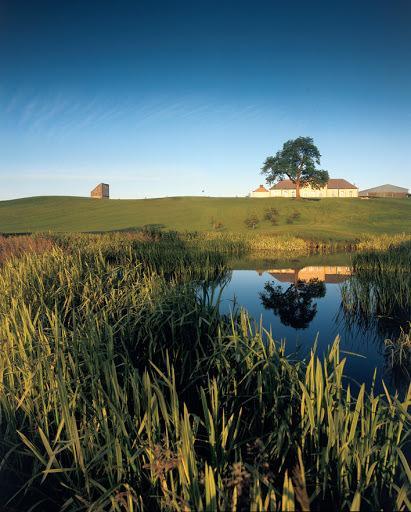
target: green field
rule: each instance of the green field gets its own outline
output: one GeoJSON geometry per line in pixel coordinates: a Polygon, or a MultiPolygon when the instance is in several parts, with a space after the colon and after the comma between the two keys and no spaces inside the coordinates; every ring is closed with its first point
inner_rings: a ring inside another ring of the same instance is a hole
{"type": "Polygon", "coordinates": [[[52,196],[48,197],[36,197],[0,202],[0,232],[77,231],[104,231],[134,229],[147,225],[157,225],[167,230],[188,231],[212,231],[212,219],[222,223],[221,231],[236,232],[254,232],[245,226],[244,219],[251,214],[256,214],[261,221],[255,231],[261,233],[287,234],[313,238],[353,239],[363,234],[373,234],[411,232],[411,199],[376,199],[372,200],[350,199],[328,199],[316,200],[225,198],[199,197],[174,197],[157,199],[100,201],[88,198],[52,196]],[[263,220],[264,210],[272,206],[278,210],[278,225],[272,226],[270,222],[263,220]],[[298,212],[301,217],[290,224],[286,221],[294,212],[298,212]]]}

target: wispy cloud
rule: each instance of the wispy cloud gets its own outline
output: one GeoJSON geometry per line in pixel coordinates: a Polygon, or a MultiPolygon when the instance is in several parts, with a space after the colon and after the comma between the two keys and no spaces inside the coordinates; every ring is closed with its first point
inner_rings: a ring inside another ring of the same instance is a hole
{"type": "Polygon", "coordinates": [[[122,123],[128,127],[128,135],[132,134],[134,129],[136,133],[146,126],[161,122],[178,121],[183,122],[194,119],[199,123],[211,123],[214,127],[238,121],[246,121],[259,116],[263,113],[261,106],[250,104],[246,105],[227,102],[210,101],[190,96],[172,97],[162,97],[117,99],[109,98],[99,95],[83,100],[59,92],[49,97],[40,96],[32,92],[20,91],[6,99],[0,107],[4,115],[16,120],[20,128],[29,133],[40,134],[46,137],[62,140],[72,135],[80,133],[85,130],[102,129],[111,129],[114,123],[122,123]]]}
{"type": "Polygon", "coordinates": [[[24,125],[31,121],[33,117],[36,117],[36,109],[38,109],[39,103],[37,99],[34,99],[25,104],[21,110],[20,123],[24,125]]]}
{"type": "Polygon", "coordinates": [[[59,96],[56,100],[49,104],[44,105],[38,113],[36,117],[33,121],[31,125],[31,129],[37,131],[43,128],[52,121],[54,121],[57,116],[63,114],[68,105],[68,102],[60,97],[59,96]]]}
{"type": "Polygon", "coordinates": [[[104,179],[110,178],[118,182],[124,183],[131,182],[159,182],[162,178],[158,175],[139,174],[138,171],[133,175],[118,174],[114,175],[108,172],[82,173],[65,171],[63,172],[48,172],[44,173],[35,171],[27,172],[19,172],[17,177],[16,174],[0,173],[1,178],[7,180],[20,180],[25,182],[30,181],[37,182],[41,181],[50,182],[48,181],[59,182],[63,181],[70,182],[78,182],[101,181],[103,175],[104,179]]]}

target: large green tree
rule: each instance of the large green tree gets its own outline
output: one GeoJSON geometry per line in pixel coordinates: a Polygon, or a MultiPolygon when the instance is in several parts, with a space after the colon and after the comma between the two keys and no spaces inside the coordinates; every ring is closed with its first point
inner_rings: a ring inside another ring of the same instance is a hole
{"type": "Polygon", "coordinates": [[[282,180],[286,176],[296,185],[296,198],[300,198],[300,188],[309,184],[313,188],[320,188],[326,184],[329,179],[329,175],[327,171],[319,169],[315,166],[320,165],[320,153],[313,141],[312,137],[299,137],[295,139],[285,142],[282,149],[277,152],[275,156],[269,156],[265,161],[262,168],[261,173],[266,175],[266,180],[269,184],[273,184],[277,180],[282,180]]]}

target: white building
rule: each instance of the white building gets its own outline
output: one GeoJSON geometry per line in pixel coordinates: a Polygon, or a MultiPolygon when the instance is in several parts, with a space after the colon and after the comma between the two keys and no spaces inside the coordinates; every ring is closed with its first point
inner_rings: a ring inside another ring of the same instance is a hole
{"type": "MultiPolygon", "coordinates": [[[[309,186],[300,187],[300,196],[310,198],[326,198],[330,197],[343,198],[358,197],[358,188],[344,179],[329,179],[328,183],[323,187],[316,189],[309,186]]],[[[267,197],[296,197],[296,185],[290,180],[282,180],[268,190],[262,185],[250,194],[250,197],[260,198],[267,197]]]]}
{"type": "Polygon", "coordinates": [[[253,197],[270,197],[270,191],[267,189],[261,184],[257,189],[251,192],[250,196],[253,197]]]}

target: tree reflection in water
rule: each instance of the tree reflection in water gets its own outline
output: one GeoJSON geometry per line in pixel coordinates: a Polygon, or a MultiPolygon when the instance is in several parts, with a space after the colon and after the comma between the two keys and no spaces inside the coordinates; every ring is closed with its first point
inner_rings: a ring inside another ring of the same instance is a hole
{"type": "Polygon", "coordinates": [[[279,285],[275,285],[273,282],[266,282],[264,286],[265,292],[260,294],[261,301],[264,308],[273,310],[274,314],[278,315],[283,324],[298,329],[306,329],[317,314],[317,305],[313,301],[314,298],[324,297],[326,292],[325,283],[316,279],[312,279],[308,281],[299,280],[291,285],[285,290],[279,285]]]}

